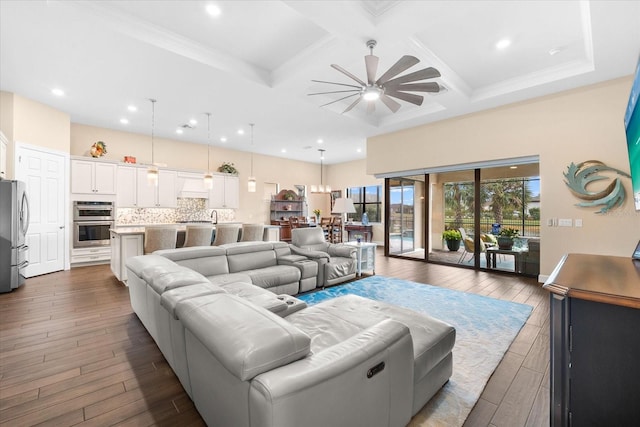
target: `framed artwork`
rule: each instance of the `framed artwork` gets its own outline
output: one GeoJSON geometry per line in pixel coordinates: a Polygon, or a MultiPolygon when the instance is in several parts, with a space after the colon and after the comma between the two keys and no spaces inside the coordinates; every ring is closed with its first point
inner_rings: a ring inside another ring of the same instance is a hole
{"type": "Polygon", "coordinates": [[[336,199],[342,197],[342,191],[340,190],[334,190],[333,192],[332,190],[330,194],[331,198],[331,210],[333,210],[334,204],[336,199]]]}

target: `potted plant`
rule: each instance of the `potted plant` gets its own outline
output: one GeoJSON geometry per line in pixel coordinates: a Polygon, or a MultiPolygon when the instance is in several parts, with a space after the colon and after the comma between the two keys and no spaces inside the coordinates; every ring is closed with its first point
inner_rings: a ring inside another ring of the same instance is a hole
{"type": "Polygon", "coordinates": [[[219,172],[227,173],[231,174],[236,175],[238,174],[238,170],[235,167],[234,163],[224,162],[223,162],[221,166],[218,169],[219,172]]]}
{"type": "Polygon", "coordinates": [[[443,238],[446,242],[447,246],[450,251],[458,251],[460,246],[461,239],[462,237],[460,231],[453,229],[448,229],[443,232],[443,238]]]}
{"type": "Polygon", "coordinates": [[[292,190],[286,190],[283,195],[284,200],[291,201],[296,200],[296,193],[292,190]]]}
{"type": "Polygon", "coordinates": [[[506,227],[501,230],[499,234],[497,239],[499,248],[506,250],[511,250],[513,246],[514,239],[519,236],[519,231],[514,228],[506,227]]]}

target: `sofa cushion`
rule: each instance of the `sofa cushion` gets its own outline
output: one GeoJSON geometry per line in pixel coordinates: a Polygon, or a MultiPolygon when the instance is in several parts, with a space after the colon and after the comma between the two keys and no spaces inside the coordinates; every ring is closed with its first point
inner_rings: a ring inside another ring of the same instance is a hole
{"type": "Polygon", "coordinates": [[[207,283],[202,283],[170,289],[162,294],[160,303],[173,317],[177,319],[175,311],[176,305],[180,302],[190,298],[194,298],[217,293],[225,293],[226,291],[222,287],[206,282],[207,283]]]}
{"type": "MultiPolygon", "coordinates": [[[[149,285],[157,294],[162,295],[165,291],[179,287],[193,285],[199,283],[208,283],[208,280],[201,274],[195,271],[185,267],[180,267],[178,270],[159,272],[155,268],[156,273],[146,281],[149,285]]],[[[143,275],[147,273],[147,269],[143,270],[143,275]]]]}
{"type": "Polygon", "coordinates": [[[211,283],[221,285],[238,282],[251,282],[251,279],[249,275],[243,272],[239,272],[237,273],[233,273],[223,274],[219,275],[207,276],[207,278],[211,283]]]}
{"type": "Polygon", "coordinates": [[[222,285],[222,288],[229,293],[243,298],[253,303],[270,311],[278,314],[288,309],[287,303],[272,292],[249,283],[245,282],[235,282],[222,285]]]}
{"type": "Polygon", "coordinates": [[[294,266],[278,265],[274,265],[274,266],[247,271],[243,272],[250,276],[252,284],[263,288],[269,288],[287,284],[299,282],[301,275],[300,269],[294,266]]]}
{"type": "Polygon", "coordinates": [[[148,255],[142,255],[129,258],[126,261],[126,267],[136,275],[146,281],[150,277],[154,274],[152,268],[158,268],[158,271],[165,271],[168,269],[178,270],[180,268],[175,263],[161,256],[152,254],[148,255]],[[146,276],[142,274],[143,270],[148,270],[146,276]],[[163,268],[165,270],[159,270],[163,268]]]}
{"type": "Polygon", "coordinates": [[[228,371],[243,381],[249,380],[262,373],[305,357],[309,353],[310,339],[308,335],[278,316],[239,297],[228,294],[214,294],[180,302],[175,309],[184,325],[228,371]]]}
{"type": "Polygon", "coordinates": [[[246,245],[240,246],[236,244],[227,246],[227,259],[230,273],[241,272],[269,267],[277,264],[276,254],[273,250],[272,245],[268,242],[246,242],[246,245]]]}
{"type": "Polygon", "coordinates": [[[205,276],[214,276],[229,273],[226,255],[226,252],[222,247],[198,247],[184,248],[156,251],[155,254],[165,257],[182,266],[190,268],[200,273],[205,276]]]}
{"type": "Polygon", "coordinates": [[[358,332],[371,326],[387,318],[396,320],[408,326],[412,335],[415,362],[414,375],[415,382],[419,381],[424,376],[452,351],[455,340],[455,330],[452,326],[430,316],[404,308],[352,295],[348,295],[328,300],[286,317],[290,322],[311,336],[312,342],[311,349],[314,353],[344,340],[358,332]],[[326,330],[331,330],[331,334],[327,334],[326,330]]]}

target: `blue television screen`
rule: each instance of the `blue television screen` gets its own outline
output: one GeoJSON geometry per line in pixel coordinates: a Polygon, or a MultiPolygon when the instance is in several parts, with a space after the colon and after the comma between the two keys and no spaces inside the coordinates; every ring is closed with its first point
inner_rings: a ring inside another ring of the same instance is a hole
{"type": "Polygon", "coordinates": [[[638,105],[638,101],[640,94],[640,60],[639,58],[629,100],[624,119],[625,128],[632,181],[632,187],[633,197],[635,204],[635,209],[640,211],[640,108],[638,105]]]}

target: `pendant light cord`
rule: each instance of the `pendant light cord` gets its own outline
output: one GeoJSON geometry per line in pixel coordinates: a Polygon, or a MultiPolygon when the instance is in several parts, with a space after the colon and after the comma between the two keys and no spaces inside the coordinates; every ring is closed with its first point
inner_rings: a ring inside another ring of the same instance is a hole
{"type": "Polygon", "coordinates": [[[207,169],[207,173],[209,173],[211,169],[210,166],[210,119],[211,113],[208,112],[204,114],[206,114],[208,118],[207,136],[208,146],[208,150],[207,169]]]}
{"type": "Polygon", "coordinates": [[[251,131],[251,152],[250,167],[251,171],[250,176],[253,177],[253,155],[254,135],[254,123],[250,123],[251,131]]]}
{"type": "Polygon", "coordinates": [[[155,115],[155,104],[156,100],[154,99],[149,99],[152,104],[152,108],[151,139],[152,145],[151,149],[152,159],[152,166],[155,164],[154,159],[154,135],[155,115]]]}

